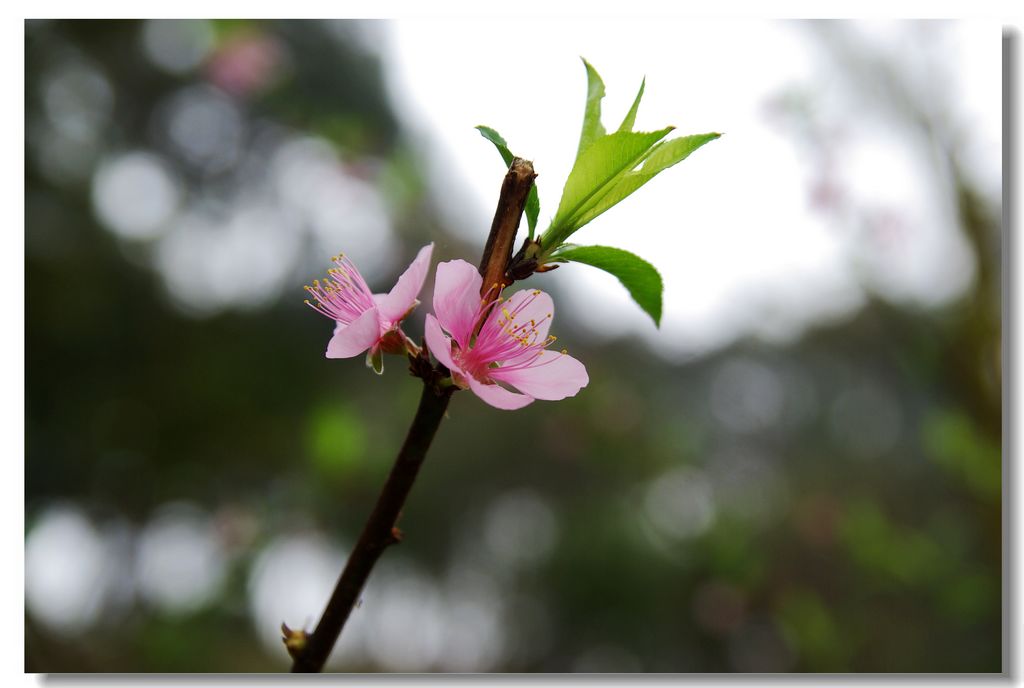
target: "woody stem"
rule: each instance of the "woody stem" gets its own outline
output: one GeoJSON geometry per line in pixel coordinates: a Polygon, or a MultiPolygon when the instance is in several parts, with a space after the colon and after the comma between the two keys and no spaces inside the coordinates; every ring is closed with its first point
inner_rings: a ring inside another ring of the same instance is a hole
{"type": "MultiPolygon", "coordinates": [[[[424,386],[417,410],[402,446],[374,507],[352,552],[349,557],[315,630],[310,634],[286,631],[285,643],[293,657],[292,673],[314,673],[321,672],[377,561],[387,547],[400,541],[402,536],[396,524],[433,439],[444,415],[455,387],[441,383],[448,373],[441,364],[431,368],[425,348],[409,355],[412,373],[423,379],[424,386]]],[[[493,284],[499,284],[498,291],[504,286],[514,240],[529,191],[536,176],[531,162],[515,158],[505,177],[480,267],[483,282],[482,297],[493,284]]]]}
{"type": "Polygon", "coordinates": [[[488,293],[493,290],[490,298],[494,298],[512,281],[506,274],[512,255],[513,246],[516,234],[529,192],[537,175],[531,162],[520,158],[514,158],[504,179],[495,214],[482,257],[479,270],[483,278],[481,293],[481,297],[486,298],[488,293]]]}

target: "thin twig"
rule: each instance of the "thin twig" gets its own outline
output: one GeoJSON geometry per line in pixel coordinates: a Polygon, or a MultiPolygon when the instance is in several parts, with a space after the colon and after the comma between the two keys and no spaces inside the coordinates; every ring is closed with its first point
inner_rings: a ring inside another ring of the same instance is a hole
{"type": "MultiPolygon", "coordinates": [[[[376,562],[387,547],[400,541],[401,535],[396,523],[446,409],[455,387],[440,385],[440,379],[448,375],[443,366],[431,367],[425,345],[420,355],[410,355],[412,373],[423,379],[424,387],[415,417],[376,504],[345,566],[322,616],[312,634],[282,626],[285,644],[293,659],[292,672],[313,673],[321,671],[357,601],[376,562]]],[[[515,236],[530,188],[536,175],[530,162],[516,157],[505,177],[480,269],[483,280],[482,296],[495,284],[499,284],[498,291],[510,281],[506,277],[515,236]]]]}
{"type": "Polygon", "coordinates": [[[417,411],[402,447],[367,523],[345,567],[323,614],[315,630],[295,654],[292,672],[320,672],[356,602],[375,563],[385,548],[401,540],[401,534],[395,525],[449,402],[453,388],[438,389],[433,385],[425,383],[417,411]]]}

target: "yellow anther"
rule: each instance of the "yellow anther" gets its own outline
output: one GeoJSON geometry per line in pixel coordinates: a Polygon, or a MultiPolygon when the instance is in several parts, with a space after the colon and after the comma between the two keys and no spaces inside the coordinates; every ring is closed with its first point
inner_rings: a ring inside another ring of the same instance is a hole
{"type": "Polygon", "coordinates": [[[563,355],[568,354],[567,349],[562,349],[560,353],[563,355]]]}
{"type": "Polygon", "coordinates": [[[534,290],[533,293],[534,296],[537,296],[541,294],[541,291],[539,290],[534,290]]]}

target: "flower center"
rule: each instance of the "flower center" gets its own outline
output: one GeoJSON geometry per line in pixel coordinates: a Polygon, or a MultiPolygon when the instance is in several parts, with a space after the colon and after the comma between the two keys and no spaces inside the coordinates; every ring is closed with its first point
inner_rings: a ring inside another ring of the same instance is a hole
{"type": "Polygon", "coordinates": [[[331,258],[336,267],[328,269],[328,277],[323,280],[314,280],[313,285],[305,285],[305,290],[316,300],[315,304],[308,300],[304,303],[328,318],[347,325],[367,310],[375,306],[372,293],[354,264],[343,254],[331,258]]]}
{"type": "Polygon", "coordinates": [[[465,350],[452,349],[455,360],[465,371],[481,382],[490,382],[490,372],[498,368],[509,370],[530,367],[557,338],[553,336],[542,336],[540,326],[552,318],[552,313],[547,313],[539,322],[534,318],[526,319],[523,314],[542,292],[536,289],[510,309],[500,298],[481,304],[478,319],[487,318],[472,344],[465,350]]]}

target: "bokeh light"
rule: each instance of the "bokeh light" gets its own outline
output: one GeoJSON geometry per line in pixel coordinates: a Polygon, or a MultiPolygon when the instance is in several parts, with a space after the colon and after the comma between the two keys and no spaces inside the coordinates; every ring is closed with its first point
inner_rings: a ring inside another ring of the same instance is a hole
{"type": "Polygon", "coordinates": [[[113,156],[103,162],[96,173],[93,185],[93,202],[98,216],[113,232],[127,239],[153,239],[164,233],[172,216],[179,206],[182,193],[180,185],[166,165],[157,155],[148,152],[136,151],[113,156]]]}
{"type": "Polygon", "coordinates": [[[254,627],[267,648],[275,652],[282,661],[285,656],[281,638],[280,626],[282,622],[295,629],[312,630],[319,618],[324,601],[330,593],[344,559],[343,550],[318,534],[289,533],[267,544],[253,564],[248,582],[250,612],[254,627]]]}
{"type": "Polygon", "coordinates": [[[212,49],[215,39],[215,34],[210,22],[203,20],[162,20],[157,19],[145,21],[142,33],[142,43],[146,56],[158,67],[172,74],[183,74],[198,68],[212,49]]]}
{"type": "Polygon", "coordinates": [[[40,515],[26,542],[25,560],[26,580],[26,606],[33,615],[58,632],[74,633],[84,631],[98,620],[115,583],[120,583],[115,573],[119,563],[111,545],[80,510],[70,505],[52,506],[40,515]]]}
{"type": "Polygon", "coordinates": [[[145,527],[139,535],[136,569],[139,592],[146,601],[162,611],[172,613],[184,613],[191,612],[210,602],[215,595],[219,593],[225,577],[227,562],[210,520],[202,511],[189,504],[171,504],[165,506],[145,527]]]}

